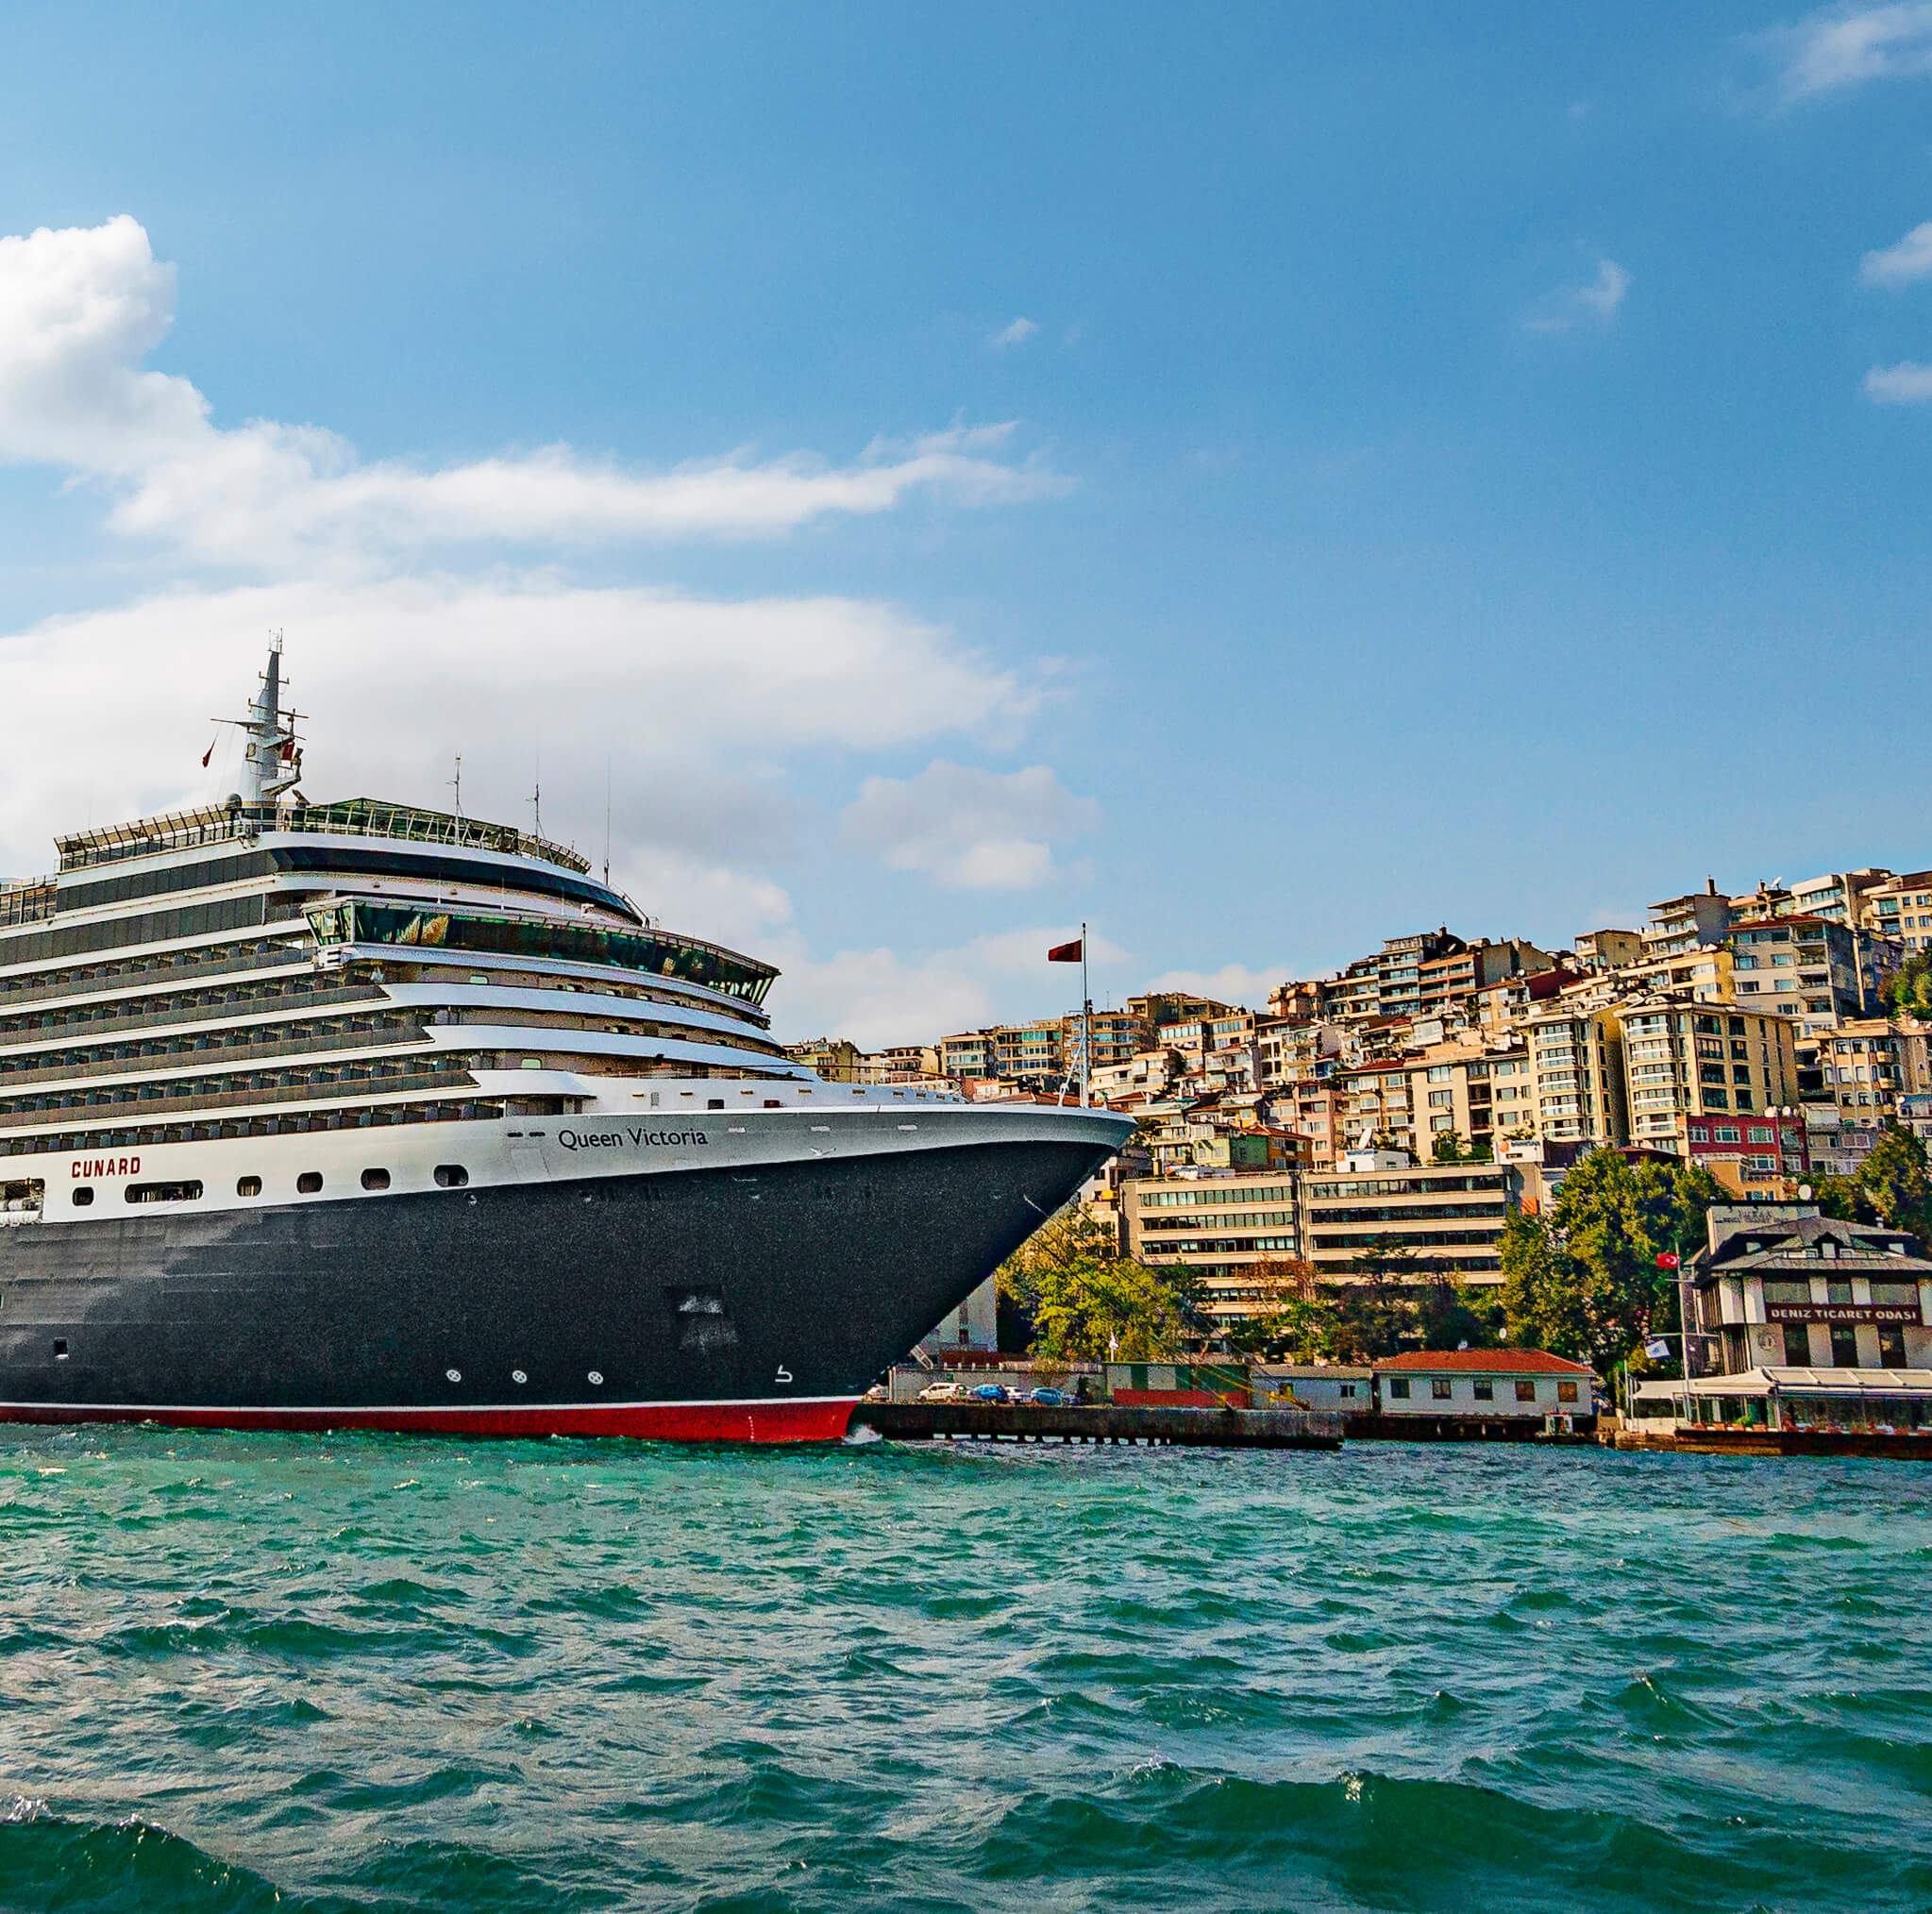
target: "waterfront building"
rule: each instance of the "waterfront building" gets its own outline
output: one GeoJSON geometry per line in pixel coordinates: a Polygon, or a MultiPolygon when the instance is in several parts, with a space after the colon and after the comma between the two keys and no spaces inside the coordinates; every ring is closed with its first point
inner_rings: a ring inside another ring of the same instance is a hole
{"type": "Polygon", "coordinates": [[[1918,1239],[1890,1226],[1844,1223],[1804,1204],[1771,1208],[1714,1206],[1707,1215],[1707,1240],[1683,1280],[1688,1351],[1685,1420],[1747,1427],[1925,1429],[1932,1425],[1932,1266],[1918,1239]]]}
{"type": "Polygon", "coordinates": [[[1252,1363],[1249,1368],[1252,1402],[1254,1408],[1303,1406],[1311,1410],[1343,1415],[1365,1414],[1372,1408],[1374,1370],[1371,1367],[1336,1364],[1252,1363]]]}
{"type": "Polygon", "coordinates": [[[1403,1150],[1356,1150],[1345,1154],[1340,1169],[1326,1176],[1312,1175],[1302,1180],[1302,1234],[1307,1258],[1326,1281],[1347,1280],[1359,1274],[1362,1260],[1392,1251],[1407,1256],[1418,1279],[1439,1272],[1479,1284],[1501,1284],[1499,1239],[1508,1216],[1520,1205],[1522,1172],[1511,1164],[1416,1165],[1403,1150]]]}
{"type": "Polygon", "coordinates": [[[1501,1349],[1406,1352],[1374,1362],[1374,1406],[1380,1414],[1394,1418],[1444,1417],[1503,1420],[1594,1417],[1593,1371],[1588,1366],[1538,1350],[1501,1349]]]}

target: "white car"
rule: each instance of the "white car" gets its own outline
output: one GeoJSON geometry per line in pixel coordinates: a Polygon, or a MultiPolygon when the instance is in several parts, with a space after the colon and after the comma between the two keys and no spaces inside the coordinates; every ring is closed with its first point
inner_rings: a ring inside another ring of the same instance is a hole
{"type": "Polygon", "coordinates": [[[931,1385],[920,1391],[916,1401],[921,1403],[949,1402],[962,1400],[966,1393],[964,1385],[956,1382],[948,1381],[931,1385]]]}

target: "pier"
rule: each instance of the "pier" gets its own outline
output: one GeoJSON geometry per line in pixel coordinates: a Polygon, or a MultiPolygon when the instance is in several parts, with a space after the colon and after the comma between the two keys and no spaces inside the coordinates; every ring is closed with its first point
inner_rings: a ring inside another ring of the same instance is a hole
{"type": "Polygon", "coordinates": [[[977,1402],[903,1403],[865,1402],[853,1412],[852,1428],[869,1424],[880,1436],[903,1440],[970,1440],[1336,1451],[1343,1445],[1343,1418],[1323,1412],[1131,1406],[1104,1404],[1050,1407],[1031,1404],[977,1402]]]}

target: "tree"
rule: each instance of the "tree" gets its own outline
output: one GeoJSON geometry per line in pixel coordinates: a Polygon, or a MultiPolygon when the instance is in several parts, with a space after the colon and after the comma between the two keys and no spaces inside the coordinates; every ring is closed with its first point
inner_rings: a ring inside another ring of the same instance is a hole
{"type": "Polygon", "coordinates": [[[1466,1160],[1463,1140],[1459,1132],[1453,1128],[1436,1134],[1433,1147],[1433,1162],[1439,1164],[1457,1164],[1466,1160]]]}
{"type": "Polygon", "coordinates": [[[1907,957],[1901,968],[1883,979],[1878,993],[1882,1007],[1892,1016],[1932,1019],[1932,951],[1920,951],[1907,957]]]}
{"type": "Polygon", "coordinates": [[[1487,1313],[1478,1313],[1468,1287],[1453,1271],[1437,1270],[1423,1287],[1413,1307],[1424,1350],[1452,1350],[1466,1346],[1472,1348],[1490,1347],[1495,1343],[1495,1328],[1487,1313]]]}
{"type": "Polygon", "coordinates": [[[1229,1329],[1230,1340],[1237,1351],[1266,1358],[1309,1361],[1325,1348],[1333,1328],[1334,1307],[1322,1295],[1314,1266],[1302,1259],[1267,1257],[1246,1267],[1240,1273],[1258,1293],[1252,1316],[1229,1329]]]}
{"type": "Polygon", "coordinates": [[[1119,1255],[1113,1234],[1074,1207],[1052,1217],[1000,1268],[1000,1284],[1031,1317],[1034,1332],[1031,1353],[1050,1360],[1170,1360],[1183,1353],[1185,1342],[1201,1335],[1200,1280],[1185,1268],[1154,1268],[1119,1255]]]}
{"type": "Polygon", "coordinates": [[[1918,1136],[1893,1119],[1888,1119],[1858,1172],[1857,1180],[1885,1223],[1913,1234],[1924,1242],[1932,1236],[1932,1177],[1928,1177],[1926,1149],[1918,1136]]]}
{"type": "Polygon", "coordinates": [[[1856,1180],[1838,1175],[1825,1175],[1815,1179],[1813,1186],[1813,1199],[1823,1216],[1853,1223],[1871,1224],[1880,1219],[1866,1188],[1856,1180]]]}
{"type": "Polygon", "coordinates": [[[1511,1338],[1590,1363],[1606,1373],[1652,1332],[1675,1323],[1676,1275],[1657,1268],[1655,1258],[1666,1251],[1686,1258],[1701,1245],[1705,1211],[1724,1194],[1709,1173],[1689,1166],[1646,1163],[1634,1167],[1615,1150],[1599,1149],[1587,1153],[1569,1173],[1547,1217],[1513,1217],[1506,1223],[1501,1249],[1506,1333],[1511,1338]]]}
{"type": "Polygon", "coordinates": [[[1371,1240],[1354,1261],[1354,1279],[1334,1290],[1335,1317],[1329,1334],[1330,1352],[1339,1360],[1360,1362],[1396,1353],[1411,1315],[1407,1292],[1416,1276],[1414,1252],[1398,1239],[1382,1237],[1371,1240]]]}

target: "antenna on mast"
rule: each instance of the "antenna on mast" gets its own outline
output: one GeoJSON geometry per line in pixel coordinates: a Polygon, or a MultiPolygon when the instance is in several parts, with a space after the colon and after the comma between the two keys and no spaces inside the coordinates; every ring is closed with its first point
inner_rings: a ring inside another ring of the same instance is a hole
{"type": "Polygon", "coordinates": [[[541,748],[540,742],[536,748],[536,763],[532,799],[534,821],[534,833],[540,840],[543,836],[541,819],[541,748]]]}
{"type": "Polygon", "coordinates": [[[607,889],[610,881],[612,812],[611,792],[611,759],[607,751],[606,773],[606,839],[603,865],[603,881],[607,889]]]}
{"type": "Polygon", "coordinates": [[[459,819],[462,817],[461,796],[461,777],[462,758],[460,753],[454,757],[454,776],[451,781],[453,786],[455,813],[459,819]]]}
{"type": "Polygon", "coordinates": [[[272,641],[260,688],[244,721],[218,719],[217,724],[235,724],[246,738],[243,769],[244,790],[240,795],[250,806],[271,805],[299,784],[302,768],[302,753],[294,725],[300,714],[281,708],[282,684],[280,671],[284,633],[278,629],[271,634],[272,641]]]}

